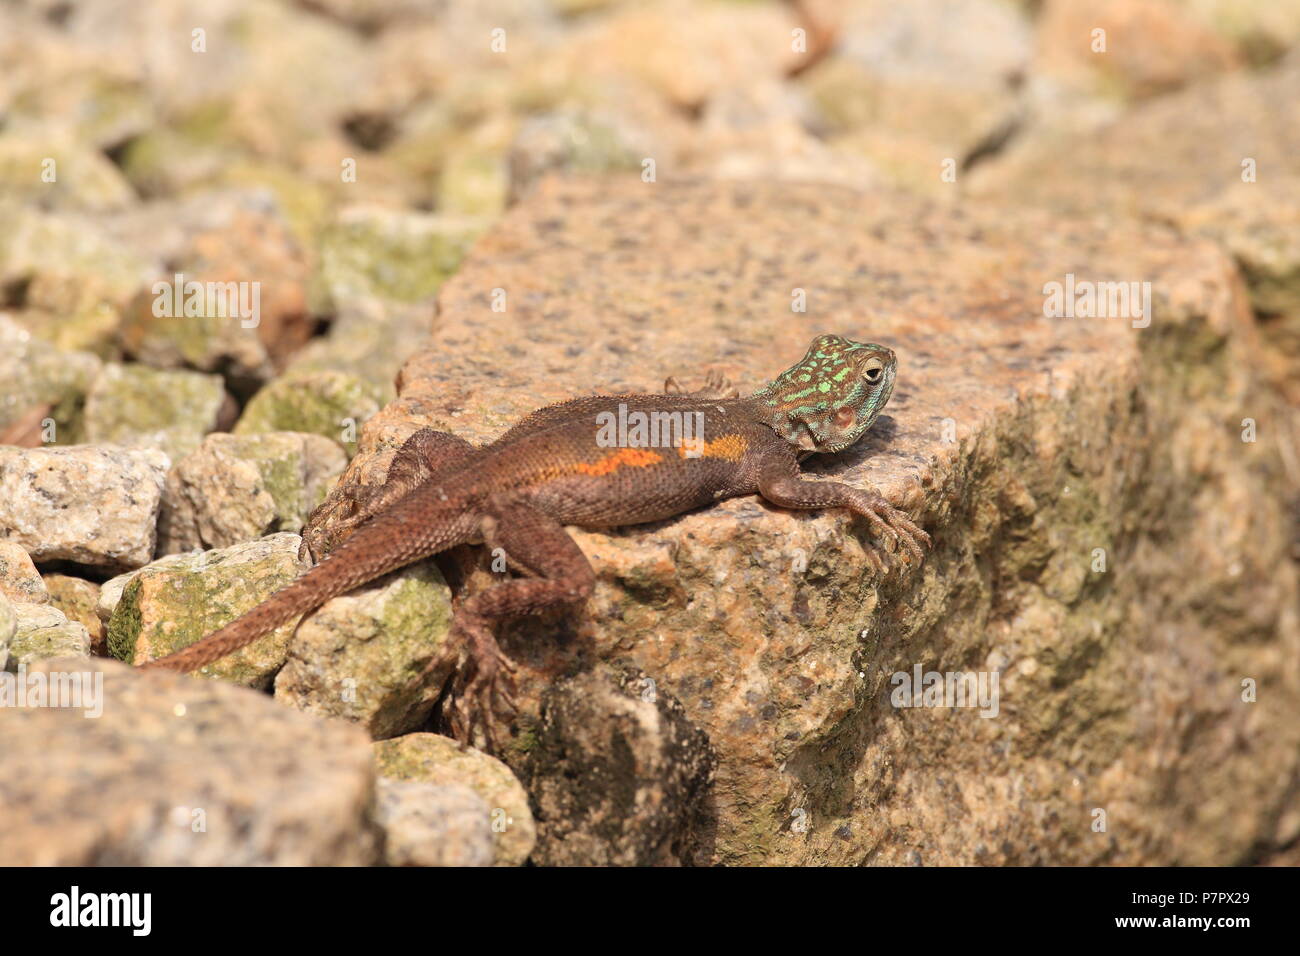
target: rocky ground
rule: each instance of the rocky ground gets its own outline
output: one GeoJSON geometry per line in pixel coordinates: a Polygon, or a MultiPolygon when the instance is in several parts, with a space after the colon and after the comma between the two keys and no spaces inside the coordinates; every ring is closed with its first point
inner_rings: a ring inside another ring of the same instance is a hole
{"type": "Polygon", "coordinates": [[[1228,0],[710,2],[586,0],[183,0],[163,3],[23,0],[0,7],[0,710],[0,862],[98,864],[1235,864],[1296,862],[1300,829],[1300,1],[1242,5],[1228,0]],[[490,564],[470,551],[420,563],[342,597],[189,679],[130,670],[218,628],[299,574],[306,515],[382,479],[395,446],[424,424],[485,442],[537,405],[590,391],[657,390],[668,373],[692,383],[714,369],[750,389],[795,360],[813,334],[830,330],[888,344],[900,355],[899,387],[867,440],[807,470],[881,491],[935,537],[924,565],[875,571],[865,530],[837,513],[789,513],[746,498],[635,530],[573,533],[599,577],[585,609],[503,627],[502,644],[520,664],[521,711],[492,755],[442,737],[442,674],[411,684],[447,640],[453,598],[491,583],[490,564]],[[899,705],[893,684],[914,669],[998,676],[999,710],[899,705]],[[1048,315],[1051,283],[1149,282],[1149,312],[1048,315]],[[80,708],[16,705],[5,688],[49,686],[75,671],[103,693],[80,708]],[[190,310],[168,288],[186,281],[234,283],[245,311],[190,310]]]}

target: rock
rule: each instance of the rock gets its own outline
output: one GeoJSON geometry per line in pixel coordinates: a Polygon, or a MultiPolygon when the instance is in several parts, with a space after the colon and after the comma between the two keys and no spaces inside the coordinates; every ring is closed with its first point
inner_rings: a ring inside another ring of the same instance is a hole
{"type": "Polygon", "coordinates": [[[19,603],[44,604],[51,602],[46,587],[25,549],[10,541],[0,541],[0,593],[19,603]]]}
{"type": "Polygon", "coordinates": [[[377,781],[375,819],[384,832],[384,862],[391,866],[491,866],[493,849],[488,807],[480,796],[467,787],[385,779],[377,781]]]}
{"type": "Polygon", "coordinates": [[[782,76],[802,59],[789,43],[794,23],[785,10],[772,4],[739,6],[723,3],[690,3],[685,0],[670,0],[652,5],[628,5],[575,30],[563,44],[564,61],[575,74],[590,77],[592,82],[626,82],[630,77],[647,85],[672,107],[681,111],[697,110],[720,90],[737,88],[764,78],[782,76]]]}
{"type": "Polygon", "coordinates": [[[95,37],[104,38],[93,27],[85,33],[68,22],[84,18],[88,12],[102,11],[109,22],[121,19],[124,8],[121,4],[87,5],[52,9],[38,4],[9,4],[0,15],[0,60],[5,61],[8,92],[0,86],[0,101],[5,107],[6,131],[34,142],[60,138],[107,151],[155,122],[151,92],[144,81],[146,67],[143,57],[111,55],[111,48],[92,49],[95,37]]]}
{"type": "MultiPolygon", "coordinates": [[[[176,557],[142,568],[123,584],[107,626],[107,647],[114,658],[138,665],[180,649],[217,630],[296,578],[303,569],[297,559],[298,535],[283,533],[223,549],[176,557]]],[[[193,672],[258,689],[269,687],[276,671],[283,665],[295,622],[291,621],[233,654],[193,672]]]]}
{"type": "Polygon", "coordinates": [[[86,393],[99,373],[102,362],[90,353],[61,351],[34,337],[31,332],[4,313],[0,313],[0,379],[6,383],[5,393],[0,399],[0,437],[10,430],[23,433],[6,437],[6,442],[34,445],[46,440],[70,443],[76,441],[81,427],[81,415],[86,393]]]}
{"type": "Polygon", "coordinates": [[[1238,66],[1241,60],[1233,46],[1187,8],[1197,6],[1168,0],[1100,0],[1085,7],[1062,0],[1046,0],[1037,21],[1038,54],[1035,70],[1077,87],[1091,87],[1115,97],[1138,98],[1157,96],[1238,66]],[[1094,35],[1097,30],[1104,31],[1104,37],[1094,35]]]}
{"type": "Polygon", "coordinates": [[[89,658],[90,639],[86,628],[79,623],[69,621],[62,611],[49,604],[15,604],[14,608],[16,623],[16,629],[9,643],[6,670],[15,673],[20,666],[29,667],[34,661],[57,658],[89,658]]]}
{"type": "Polygon", "coordinates": [[[87,442],[161,449],[175,462],[197,449],[206,434],[218,426],[218,420],[227,399],[220,376],[180,370],[160,370],[141,365],[109,363],[105,366],[88,393],[84,415],[84,429],[87,442]]]}
{"type": "MultiPolygon", "coordinates": [[[[96,615],[106,627],[120,600],[124,589],[136,575],[134,570],[116,576],[104,582],[100,588],[99,597],[96,607],[96,615]]],[[[150,563],[149,568],[155,572],[170,569],[184,571],[193,567],[196,555],[190,553],[160,558],[150,563]]]]}
{"type": "Polygon", "coordinates": [[[313,308],[320,313],[340,309],[356,299],[376,298],[405,304],[430,299],[454,270],[483,227],[478,221],[395,211],[371,206],[352,206],[344,209],[320,237],[320,267],[314,278],[313,308]]]}
{"type": "Polygon", "coordinates": [[[799,85],[808,92],[834,148],[862,157],[891,182],[948,199],[956,193],[941,175],[946,159],[960,168],[969,156],[1017,122],[1022,108],[1020,85],[1030,65],[1033,37],[1026,19],[1011,5],[990,0],[956,3],[947,0],[931,0],[902,4],[875,0],[846,7],[836,23],[838,39],[834,52],[799,78],[799,85]]]}
{"type": "Polygon", "coordinates": [[[0,283],[13,290],[21,290],[20,300],[14,304],[25,309],[24,322],[31,322],[31,329],[61,348],[88,350],[112,358],[121,314],[133,295],[162,268],[162,261],[151,257],[135,243],[123,242],[113,229],[113,224],[125,211],[115,216],[49,212],[16,205],[5,208],[0,201],[0,214],[7,227],[0,235],[0,283]]]}
{"type": "Polygon", "coordinates": [[[81,625],[88,633],[90,644],[90,653],[100,656],[106,655],[106,637],[104,627],[96,612],[100,594],[100,587],[92,582],[79,578],[61,574],[47,574],[42,581],[48,591],[50,604],[62,612],[71,622],[81,625]]]}
{"type": "Polygon", "coordinates": [[[530,194],[542,177],[550,172],[581,174],[606,173],[620,171],[640,175],[642,159],[663,154],[651,142],[645,131],[631,124],[630,118],[596,111],[564,110],[524,119],[510,144],[508,157],[510,202],[516,202],[530,194]]]}
{"type": "Polygon", "coordinates": [[[708,813],[705,805],[714,761],[706,735],[691,723],[680,704],[660,692],[645,674],[618,675],[599,669],[559,683],[544,697],[539,724],[528,737],[523,775],[537,810],[538,838],[535,861],[541,865],[626,865],[689,864],[708,859],[701,851],[708,813]]]}
{"type": "Polygon", "coordinates": [[[273,432],[305,432],[323,436],[339,443],[351,454],[355,451],[356,429],[382,406],[382,391],[371,383],[346,372],[301,370],[278,378],[257,393],[246,407],[234,430],[234,434],[242,436],[273,432]]]}
{"type": "Polygon", "coordinates": [[[17,616],[13,605],[4,594],[0,592],[0,672],[6,669],[10,651],[10,645],[17,629],[17,616]]]}
{"type": "MultiPolygon", "coordinates": [[[[638,668],[706,735],[718,762],[702,825],[679,823],[677,854],[724,863],[1236,863],[1283,846],[1277,826],[1300,758],[1300,684],[1287,662],[1300,655],[1299,585],[1291,562],[1278,445],[1242,442],[1232,423],[1269,400],[1253,378],[1261,350],[1235,265],[1216,243],[1158,228],[994,204],[949,211],[893,193],[765,183],[546,182],[483,239],[440,293],[439,327],[402,371],[398,399],[369,422],[340,489],[377,480],[394,436],[417,422],[484,442],[539,405],[590,391],[654,390],[669,372],[695,382],[711,367],[749,391],[803,353],[808,338],[828,329],[890,345],[900,355],[899,387],[878,426],[856,450],[804,465],[808,472],[876,490],[914,515],[936,540],[923,565],[876,575],[862,549],[877,546],[867,530],[838,513],[790,513],[746,497],[630,531],[574,533],[599,577],[585,608],[501,628],[502,646],[518,663],[520,715],[502,755],[523,777],[545,694],[561,676],[613,664],[638,668]],[[915,669],[999,675],[1000,717],[982,720],[974,709],[894,706],[895,678],[915,669]],[[1150,280],[1154,317],[1048,318],[1045,282],[1150,280]],[[1270,690],[1267,705],[1242,701],[1242,679],[1270,690]],[[508,290],[509,311],[491,313],[486,290],[508,290]],[[1094,808],[1109,809],[1107,834],[1091,831],[1094,808]],[[808,313],[790,316],[792,290],[805,291],[808,313]]],[[[634,833],[635,808],[591,822],[580,778],[571,801],[552,800],[532,784],[541,835],[533,859],[547,859],[548,827],[581,854],[611,852],[601,833],[634,833]]]]}
{"type": "Polygon", "coordinates": [[[301,623],[290,646],[288,661],[275,679],[275,697],[297,708],[320,716],[340,717],[362,724],[374,738],[407,732],[425,723],[453,665],[450,661],[431,674],[422,676],[444,647],[451,626],[450,593],[436,565],[427,561],[331,600],[301,623]]]}
{"type": "MultiPolygon", "coordinates": [[[[1084,133],[1032,137],[971,173],[966,189],[976,199],[1012,204],[1033,203],[1067,215],[1092,213],[1173,225],[1188,234],[1209,237],[1223,244],[1233,255],[1250,292],[1251,305],[1261,316],[1259,330],[1270,345],[1258,357],[1259,365],[1282,393],[1282,407],[1300,402],[1300,379],[1293,370],[1300,357],[1300,169],[1300,130],[1290,119],[1300,91],[1300,57],[1293,57],[1273,68],[1256,73],[1236,73],[1138,106],[1103,127],[1084,133]]],[[[1289,416],[1281,409],[1259,414],[1286,420],[1289,416]]],[[[1290,441],[1300,441],[1300,432],[1293,429],[1290,441]]]]}
{"type": "Polygon", "coordinates": [[[320,503],[348,460],[339,445],[321,436],[287,431],[254,435],[211,434],[206,437],[198,449],[180,460],[167,477],[161,513],[158,550],[162,555],[189,550],[222,548],[277,532],[299,533],[308,514],[320,503]]]}
{"type": "Polygon", "coordinates": [[[488,120],[455,143],[444,157],[439,185],[438,208],[441,215],[450,216],[489,218],[499,216],[506,206],[510,186],[506,152],[514,133],[514,124],[503,118],[488,120]]]}
{"type": "Polygon", "coordinates": [[[376,300],[356,299],[343,308],[331,325],[326,336],[315,339],[296,354],[286,370],[288,374],[304,371],[335,371],[347,373],[366,382],[386,402],[396,396],[393,382],[403,363],[425,341],[433,324],[434,310],[426,305],[402,306],[376,300]]]}
{"type": "Polygon", "coordinates": [[[163,482],[170,463],[167,454],[156,450],[92,446],[40,449],[22,449],[0,446],[0,538],[22,546],[36,563],[60,560],[116,571],[139,567],[152,558],[163,482]]]}
{"type": "Polygon", "coordinates": [[[462,750],[456,742],[444,736],[428,733],[412,733],[392,739],[377,741],[373,746],[377,770],[381,783],[403,781],[420,782],[440,788],[468,789],[479,797],[491,823],[490,830],[494,849],[492,859],[498,866],[519,866],[527,860],[536,842],[536,829],[526,793],[518,780],[506,765],[485,753],[471,748],[462,750]]]}
{"type": "Polygon", "coordinates": [[[154,276],[127,307],[120,336],[126,353],[146,364],[163,368],[189,367],[205,371],[221,371],[238,391],[249,391],[269,378],[310,336],[315,326],[306,307],[307,264],[290,231],[275,209],[256,211],[240,207],[232,211],[228,225],[191,235],[169,274],[154,276]]]}
{"type": "MultiPolygon", "coordinates": [[[[77,661],[72,678],[82,675],[83,707],[0,707],[0,748],[11,771],[0,782],[0,801],[6,808],[6,826],[0,829],[0,856],[15,865],[140,866],[358,865],[379,862],[378,833],[369,819],[373,778],[366,738],[353,727],[309,719],[245,689],[164,673],[143,675],[110,660],[77,661]]],[[[28,669],[28,683],[37,673],[66,672],[67,662],[44,662],[28,669]]]]}
{"type": "Polygon", "coordinates": [[[49,209],[102,212],[120,209],[134,201],[135,197],[130,185],[110,160],[99,151],[64,136],[55,141],[34,141],[20,135],[0,135],[0,199],[11,198],[49,209]]]}

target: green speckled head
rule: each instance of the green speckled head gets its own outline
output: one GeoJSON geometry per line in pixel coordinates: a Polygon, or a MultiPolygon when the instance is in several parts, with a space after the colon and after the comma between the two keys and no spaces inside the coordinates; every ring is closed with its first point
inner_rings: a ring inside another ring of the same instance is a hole
{"type": "Polygon", "coordinates": [[[781,436],[806,453],[839,451],[853,444],[870,428],[890,398],[895,380],[896,360],[893,351],[881,345],[856,342],[839,335],[823,334],[814,339],[802,360],[753,396],[770,416],[769,422],[781,436]]]}

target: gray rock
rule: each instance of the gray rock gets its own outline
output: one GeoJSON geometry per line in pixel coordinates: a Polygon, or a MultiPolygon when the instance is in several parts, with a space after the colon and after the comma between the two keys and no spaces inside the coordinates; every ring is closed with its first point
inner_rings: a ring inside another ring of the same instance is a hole
{"type": "Polygon", "coordinates": [[[304,433],[283,432],[240,436],[222,433],[208,435],[198,449],[180,460],[167,476],[160,519],[158,553],[167,554],[199,548],[220,548],[279,532],[297,533],[346,465],[347,458],[340,445],[323,437],[304,433]]]}
{"type": "Polygon", "coordinates": [[[322,716],[339,717],[363,724],[373,737],[388,737],[409,731],[425,723],[452,666],[450,661],[438,671],[423,676],[431,661],[440,654],[450,631],[451,611],[450,592],[434,562],[430,560],[387,576],[371,584],[331,600],[301,622],[290,645],[288,659],[275,681],[275,697],[295,707],[322,716]]]}
{"type": "Polygon", "coordinates": [[[320,240],[320,266],[314,278],[313,306],[318,312],[341,308],[354,300],[373,298],[407,304],[430,299],[455,269],[475,238],[483,231],[483,223],[476,220],[397,211],[375,206],[351,206],[341,211],[335,221],[323,231],[320,240]]]}
{"type": "Polygon", "coordinates": [[[50,438],[62,444],[77,441],[81,423],[81,408],[86,394],[101,369],[101,359],[87,352],[61,350],[38,338],[27,328],[13,319],[9,313],[0,313],[0,381],[4,382],[4,393],[0,397],[0,434],[10,427],[20,427],[42,440],[50,438]],[[54,423],[52,434],[44,423],[47,418],[54,423]]]}
{"type": "Polygon", "coordinates": [[[45,585],[25,549],[11,541],[0,541],[0,593],[19,603],[44,604],[49,602],[49,596],[45,585]]]}
{"type": "Polygon", "coordinates": [[[237,436],[286,431],[312,433],[337,441],[351,453],[355,452],[355,440],[350,436],[383,405],[383,390],[348,372],[326,370],[314,371],[301,370],[280,377],[259,391],[247,405],[234,430],[237,436]]]}
{"type": "Polygon", "coordinates": [[[206,434],[214,429],[226,398],[222,378],[217,375],[181,370],[158,370],[146,366],[109,363],[91,387],[87,397],[84,422],[86,440],[91,443],[162,449],[174,462],[195,450],[206,434]]]}
{"type": "Polygon", "coordinates": [[[17,628],[17,616],[13,605],[4,594],[0,592],[0,670],[5,670],[8,661],[10,644],[17,628]]]}
{"type": "MultiPolygon", "coordinates": [[[[225,625],[297,577],[302,568],[297,558],[299,536],[284,533],[218,550],[172,557],[140,569],[123,584],[118,598],[101,596],[101,604],[115,602],[108,623],[107,643],[111,655],[133,664],[159,658],[191,644],[225,625]]],[[[201,676],[215,677],[247,686],[265,688],[283,663],[294,622],[290,621],[240,650],[196,671],[201,676]]]]}
{"type": "Polygon", "coordinates": [[[0,707],[0,747],[8,770],[0,779],[0,805],[5,806],[5,824],[0,830],[0,857],[12,865],[225,866],[256,865],[353,865],[379,862],[379,840],[370,818],[373,780],[368,742],[358,730],[338,723],[312,720],[245,689],[163,673],[144,675],[109,660],[75,662],[48,661],[35,664],[25,675],[63,673],[65,681],[79,672],[85,691],[98,692],[99,719],[85,719],[95,711],[92,698],[83,698],[82,707],[0,707]]]}
{"type": "Polygon", "coordinates": [[[381,778],[377,783],[375,819],[384,832],[384,861],[391,866],[488,866],[492,863],[493,847],[489,808],[482,798],[470,788],[455,784],[441,785],[419,781],[401,781],[381,778]]]}
{"type": "Polygon", "coordinates": [[[687,718],[679,702],[662,693],[647,693],[651,684],[643,673],[617,674],[604,667],[558,683],[546,693],[539,726],[521,772],[538,811],[538,842],[533,858],[541,865],[650,865],[700,862],[702,824],[714,760],[706,735],[687,718]]]}
{"type": "Polygon", "coordinates": [[[462,748],[450,738],[432,733],[412,733],[373,744],[376,765],[381,781],[419,781],[440,786],[467,787],[480,796],[490,812],[495,866],[521,866],[531,854],[536,841],[536,827],[524,788],[508,767],[498,759],[473,748],[462,748]]]}
{"type": "Polygon", "coordinates": [[[147,563],[153,555],[162,489],[170,460],[163,451],[102,446],[75,446],[67,448],[27,449],[0,446],[0,540],[9,540],[25,548],[35,562],[62,560],[113,570],[131,569],[147,563]]]}
{"type": "Polygon", "coordinates": [[[19,665],[30,666],[34,661],[55,658],[89,658],[90,638],[87,630],[81,623],[69,621],[62,611],[48,604],[17,604],[13,606],[15,614],[16,628],[8,647],[9,654],[5,669],[13,673],[19,665]]]}

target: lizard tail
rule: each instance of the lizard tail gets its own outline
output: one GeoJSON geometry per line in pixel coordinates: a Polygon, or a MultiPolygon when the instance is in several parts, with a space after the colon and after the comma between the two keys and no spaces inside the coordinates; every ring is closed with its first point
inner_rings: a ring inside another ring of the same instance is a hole
{"type": "Polygon", "coordinates": [[[140,669],[164,669],[182,672],[193,671],[240,649],[297,616],[317,608],[326,601],[403,566],[458,544],[469,538],[468,528],[454,528],[435,519],[435,513],[451,510],[416,491],[357,529],[349,538],[317,566],[219,630],[181,650],[141,665],[140,669]]]}

